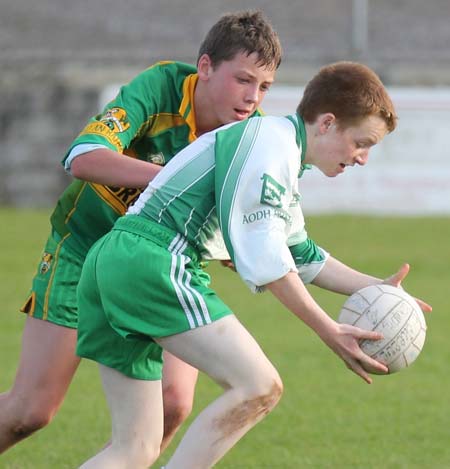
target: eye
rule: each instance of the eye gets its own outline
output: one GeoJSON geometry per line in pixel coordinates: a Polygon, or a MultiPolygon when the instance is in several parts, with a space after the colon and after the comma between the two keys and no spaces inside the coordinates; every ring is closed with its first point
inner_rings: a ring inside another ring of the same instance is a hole
{"type": "Polygon", "coordinates": [[[246,78],[242,78],[238,77],[237,80],[238,82],[242,84],[246,84],[250,82],[250,80],[246,78]]]}
{"type": "Polygon", "coordinates": [[[263,84],[262,86],[261,84],[260,90],[263,92],[267,92],[270,88],[270,84],[263,84]]]}

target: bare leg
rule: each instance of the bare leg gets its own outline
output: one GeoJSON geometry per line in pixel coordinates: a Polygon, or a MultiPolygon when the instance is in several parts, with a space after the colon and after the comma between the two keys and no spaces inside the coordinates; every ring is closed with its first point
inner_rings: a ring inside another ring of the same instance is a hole
{"type": "Polygon", "coordinates": [[[0,395],[0,453],[4,451],[49,423],[56,413],[61,405],[80,360],[75,354],[77,330],[60,326],[27,316],[22,339],[22,352],[14,384],[11,390],[0,395]]]}
{"type": "MultiPolygon", "coordinates": [[[[189,365],[168,352],[164,351],[164,361],[162,382],[162,386],[164,409],[164,433],[160,450],[160,454],[164,451],[170,443],[180,427],[190,414],[192,410],[195,388],[198,376],[198,370],[189,365]]],[[[105,448],[111,445],[111,440],[105,446],[105,448]]]]}
{"type": "Polygon", "coordinates": [[[224,393],[204,410],[199,415],[190,427],[167,465],[165,469],[203,469],[212,467],[243,435],[272,410],[277,403],[282,393],[282,383],[276,371],[253,338],[234,316],[228,316],[212,324],[184,333],[157,340],[164,348],[210,376],[225,389],[224,393]]]}
{"type": "Polygon", "coordinates": [[[198,376],[198,370],[189,365],[168,352],[164,350],[164,360],[162,384],[164,409],[164,434],[161,446],[161,452],[165,450],[170,443],[178,429],[191,413],[193,404],[195,388],[198,376]]]}
{"type": "Polygon", "coordinates": [[[146,468],[156,460],[159,454],[163,431],[163,410],[161,386],[161,381],[148,381],[129,378],[115,370],[99,364],[104,389],[110,409],[112,422],[112,437],[111,444],[106,447],[99,453],[81,466],[82,469],[133,469],[146,468]]]}
{"type": "MultiPolygon", "coordinates": [[[[279,376],[256,342],[234,316],[228,316],[209,325],[194,330],[157,340],[162,345],[173,354],[208,374],[224,387],[225,392],[201,413],[190,427],[168,464],[166,469],[204,469],[212,467],[240,438],[275,406],[281,396],[282,386],[279,376]]],[[[111,413],[113,433],[111,444],[83,465],[82,469],[108,469],[145,468],[158,458],[163,433],[163,408],[161,382],[131,379],[112,369],[100,365],[104,387],[111,413]]]]}

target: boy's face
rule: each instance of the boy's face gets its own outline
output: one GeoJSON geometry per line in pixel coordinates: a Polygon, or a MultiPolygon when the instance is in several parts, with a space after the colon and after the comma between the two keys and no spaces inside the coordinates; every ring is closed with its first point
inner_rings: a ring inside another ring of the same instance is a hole
{"type": "Polygon", "coordinates": [[[196,100],[196,118],[206,131],[231,122],[244,120],[250,116],[260,104],[274,80],[275,70],[269,70],[257,63],[258,57],[255,52],[248,56],[240,51],[232,60],[222,62],[214,68],[209,58],[206,54],[200,58],[198,65],[199,81],[197,85],[200,100],[196,100]]]}
{"type": "Polygon", "coordinates": [[[320,169],[326,176],[334,177],[344,172],[347,166],[364,165],[368,162],[369,150],[383,139],[387,132],[387,127],[385,121],[378,116],[369,116],[363,119],[358,124],[340,129],[333,114],[323,114],[318,117],[315,138],[316,139],[313,152],[307,162],[311,163],[320,169]]]}

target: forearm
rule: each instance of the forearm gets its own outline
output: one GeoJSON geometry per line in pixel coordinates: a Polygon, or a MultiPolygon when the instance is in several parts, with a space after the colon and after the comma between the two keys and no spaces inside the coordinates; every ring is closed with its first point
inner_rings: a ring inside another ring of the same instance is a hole
{"type": "Polygon", "coordinates": [[[158,173],[163,167],[147,162],[125,156],[106,148],[91,151],[78,156],[71,162],[71,173],[74,177],[91,182],[112,186],[134,188],[144,188],[158,173]]]}
{"type": "Polygon", "coordinates": [[[342,294],[349,295],[360,289],[370,285],[382,283],[381,279],[357,271],[347,266],[336,259],[330,256],[326,262],[322,269],[312,282],[314,285],[327,290],[342,294]]]}
{"type": "Polygon", "coordinates": [[[311,328],[322,338],[331,334],[335,329],[335,322],[315,301],[308,291],[303,283],[295,272],[290,272],[280,279],[265,285],[278,300],[286,306],[289,310],[303,321],[307,325],[311,328]]]}
{"type": "Polygon", "coordinates": [[[351,369],[368,383],[372,381],[363,365],[374,367],[380,373],[387,373],[387,368],[383,365],[364,353],[359,346],[360,340],[378,340],[383,337],[377,332],[364,330],[345,324],[339,324],[326,314],[313,299],[296,273],[290,272],[282,278],[265,286],[292,312],[316,332],[323,342],[335,352],[347,365],[351,369]]]}

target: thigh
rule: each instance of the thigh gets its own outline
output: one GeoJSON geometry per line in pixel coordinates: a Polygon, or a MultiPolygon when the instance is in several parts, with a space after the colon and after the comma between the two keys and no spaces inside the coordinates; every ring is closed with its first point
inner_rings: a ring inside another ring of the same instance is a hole
{"type": "Polygon", "coordinates": [[[163,351],[163,371],[162,380],[163,392],[170,392],[171,396],[176,396],[177,400],[182,400],[191,406],[194,396],[196,383],[198,376],[198,370],[170,353],[167,351],[163,351]]]}
{"type": "Polygon", "coordinates": [[[112,433],[113,443],[122,444],[145,445],[151,442],[159,446],[163,433],[163,408],[161,386],[161,380],[150,381],[130,378],[111,368],[100,365],[100,372],[112,419],[112,433]]]}
{"type": "Polygon", "coordinates": [[[31,317],[27,317],[22,340],[22,350],[18,369],[14,385],[11,392],[17,397],[21,397],[28,402],[35,400],[38,407],[51,406],[58,406],[62,401],[80,360],[75,354],[76,338],[76,330],[60,326],[31,317]]]}
{"type": "Polygon", "coordinates": [[[206,326],[168,337],[155,339],[163,348],[187,363],[208,375],[221,385],[226,387],[245,386],[246,383],[253,384],[260,381],[263,376],[276,376],[276,371],[256,341],[234,315],[228,315],[206,326]]]}
{"type": "Polygon", "coordinates": [[[32,317],[45,320],[63,326],[77,328],[77,312],[76,291],[83,263],[83,259],[71,251],[65,248],[63,240],[58,241],[50,235],[45,246],[34,277],[30,294],[21,311],[32,317]]]}

